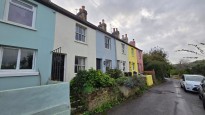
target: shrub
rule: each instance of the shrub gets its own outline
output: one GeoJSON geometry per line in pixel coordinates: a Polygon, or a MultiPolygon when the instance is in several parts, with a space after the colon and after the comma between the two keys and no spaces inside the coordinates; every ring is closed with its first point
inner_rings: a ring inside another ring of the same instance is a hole
{"type": "Polygon", "coordinates": [[[123,74],[121,70],[117,69],[108,69],[106,72],[109,76],[115,79],[116,79],[123,76],[123,74]]]}
{"type": "Polygon", "coordinates": [[[130,77],[124,82],[124,86],[131,88],[139,87],[140,88],[146,86],[146,82],[144,77],[130,77]]]}
{"type": "Polygon", "coordinates": [[[106,87],[110,87],[114,85],[115,85],[115,80],[112,78],[108,76],[110,75],[105,74],[98,70],[90,69],[88,71],[84,70],[85,71],[79,71],[76,75],[71,81],[71,93],[75,93],[79,94],[84,93],[91,93],[97,88],[106,87]]]}
{"type": "Polygon", "coordinates": [[[124,83],[130,78],[126,77],[120,77],[116,79],[116,83],[119,85],[124,85],[124,83]]]}

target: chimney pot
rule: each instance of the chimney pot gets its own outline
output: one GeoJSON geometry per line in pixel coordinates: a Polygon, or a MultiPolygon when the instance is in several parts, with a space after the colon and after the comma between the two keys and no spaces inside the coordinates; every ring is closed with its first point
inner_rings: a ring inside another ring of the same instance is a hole
{"type": "Polygon", "coordinates": [[[103,18],[102,23],[104,23],[104,19],[103,18]]]}
{"type": "Polygon", "coordinates": [[[122,35],[122,40],[124,37],[124,35],[122,35]]]}
{"type": "Polygon", "coordinates": [[[115,32],[115,28],[113,28],[113,32],[115,32]]]}
{"type": "Polygon", "coordinates": [[[85,9],[85,6],[82,6],[82,9],[85,9]]]}

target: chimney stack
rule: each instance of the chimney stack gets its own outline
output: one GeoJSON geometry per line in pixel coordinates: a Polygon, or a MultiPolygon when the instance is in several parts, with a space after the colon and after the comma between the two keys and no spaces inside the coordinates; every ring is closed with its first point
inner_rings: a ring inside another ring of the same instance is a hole
{"type": "Polygon", "coordinates": [[[113,33],[111,34],[118,38],[120,38],[120,31],[119,33],[118,28],[113,28],[113,33]]]}
{"type": "Polygon", "coordinates": [[[82,6],[79,10],[79,12],[77,14],[78,17],[85,21],[87,21],[87,11],[85,10],[85,6],[82,6]]]}
{"type": "Polygon", "coordinates": [[[106,28],[107,26],[103,18],[102,23],[100,22],[98,26],[100,28],[105,31],[106,31],[106,28]]]}
{"type": "Polygon", "coordinates": [[[126,33],[124,38],[124,35],[122,38],[123,42],[124,40],[127,44],[128,42],[128,38],[126,33]]]}
{"type": "Polygon", "coordinates": [[[135,40],[133,38],[133,41],[130,41],[129,44],[133,46],[135,46],[135,40]]]}

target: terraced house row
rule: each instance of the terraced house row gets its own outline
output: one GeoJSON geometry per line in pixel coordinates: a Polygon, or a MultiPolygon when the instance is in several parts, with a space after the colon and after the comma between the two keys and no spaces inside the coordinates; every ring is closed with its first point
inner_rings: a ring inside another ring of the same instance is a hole
{"type": "MultiPolygon", "coordinates": [[[[135,47],[135,42],[134,40],[128,43],[128,38],[127,33],[120,38],[120,34],[117,28],[113,28],[113,33],[107,33],[105,21],[100,22],[98,26],[92,24],[87,21],[87,12],[84,6],[80,9],[77,15],[75,15],[60,7],[52,3],[48,0],[38,0],[34,1],[28,0],[3,0],[1,3],[1,10],[0,14],[1,18],[1,42],[0,40],[1,48],[1,76],[40,76],[47,76],[42,78],[41,84],[45,84],[50,79],[65,81],[70,81],[79,70],[83,70],[91,68],[101,70],[104,72],[108,69],[119,69],[125,72],[135,72],[139,73],[143,72],[142,50],[135,47]],[[38,7],[39,4],[44,7],[38,7]]],[[[38,80],[34,77],[17,78],[24,81],[28,79],[33,79],[29,85],[36,85],[38,80]]]]}
{"type": "Polygon", "coordinates": [[[0,3],[0,95],[4,95],[4,98],[0,98],[0,110],[4,115],[8,114],[7,108],[11,106],[7,100],[16,95],[18,101],[16,101],[19,106],[11,110],[9,114],[16,113],[32,113],[46,111],[41,108],[51,108],[58,105],[69,106],[69,94],[66,94],[70,86],[66,83],[56,83],[51,80],[69,82],[79,70],[83,70],[92,68],[104,71],[105,72],[107,68],[113,69],[117,68],[125,72],[135,72],[139,73],[143,72],[142,50],[135,47],[135,41],[128,42],[128,38],[126,34],[120,38],[120,34],[117,28],[114,28],[112,33],[107,33],[106,26],[104,19],[96,26],[87,21],[87,12],[84,6],[80,9],[77,15],[73,14],[48,0],[1,0],[0,3]],[[24,101],[24,99],[30,97],[32,101],[24,101]],[[45,105],[38,105],[44,101],[45,105]],[[61,98],[56,98],[56,95],[61,96],[61,98]],[[47,98],[51,93],[53,95],[47,99],[47,98]],[[34,94],[40,94],[35,97],[34,94]],[[39,101],[34,100],[35,98],[39,101]]]}

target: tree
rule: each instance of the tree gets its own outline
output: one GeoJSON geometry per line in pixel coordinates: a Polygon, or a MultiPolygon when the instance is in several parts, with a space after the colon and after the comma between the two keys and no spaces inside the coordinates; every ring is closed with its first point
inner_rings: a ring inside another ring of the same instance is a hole
{"type": "Polygon", "coordinates": [[[205,58],[205,52],[202,47],[203,46],[205,46],[205,43],[201,43],[197,44],[189,44],[187,45],[191,46],[195,48],[191,50],[185,49],[177,50],[177,52],[185,52],[190,53],[196,55],[193,57],[183,57],[185,58],[198,59],[200,57],[201,57],[205,58]]]}
{"type": "MultiPolygon", "coordinates": [[[[187,44],[192,47],[194,48],[191,50],[184,49],[178,50],[176,51],[179,52],[186,52],[191,54],[195,54],[194,55],[193,57],[184,57],[184,58],[199,59],[200,57],[204,59],[205,59],[205,50],[202,48],[205,48],[204,45],[205,47],[205,43],[200,43],[196,44],[187,44]]],[[[189,70],[189,73],[194,74],[200,74],[205,75],[205,70],[204,72],[205,68],[205,60],[197,60],[189,64],[189,68],[186,69],[189,70]]]]}
{"type": "Polygon", "coordinates": [[[171,64],[169,62],[167,58],[168,57],[166,52],[165,52],[163,48],[156,47],[152,48],[149,52],[150,53],[146,53],[143,55],[144,67],[145,70],[152,70],[154,69],[156,74],[156,78],[161,81],[164,80],[164,77],[168,77],[170,73],[171,68],[171,64]]]}

